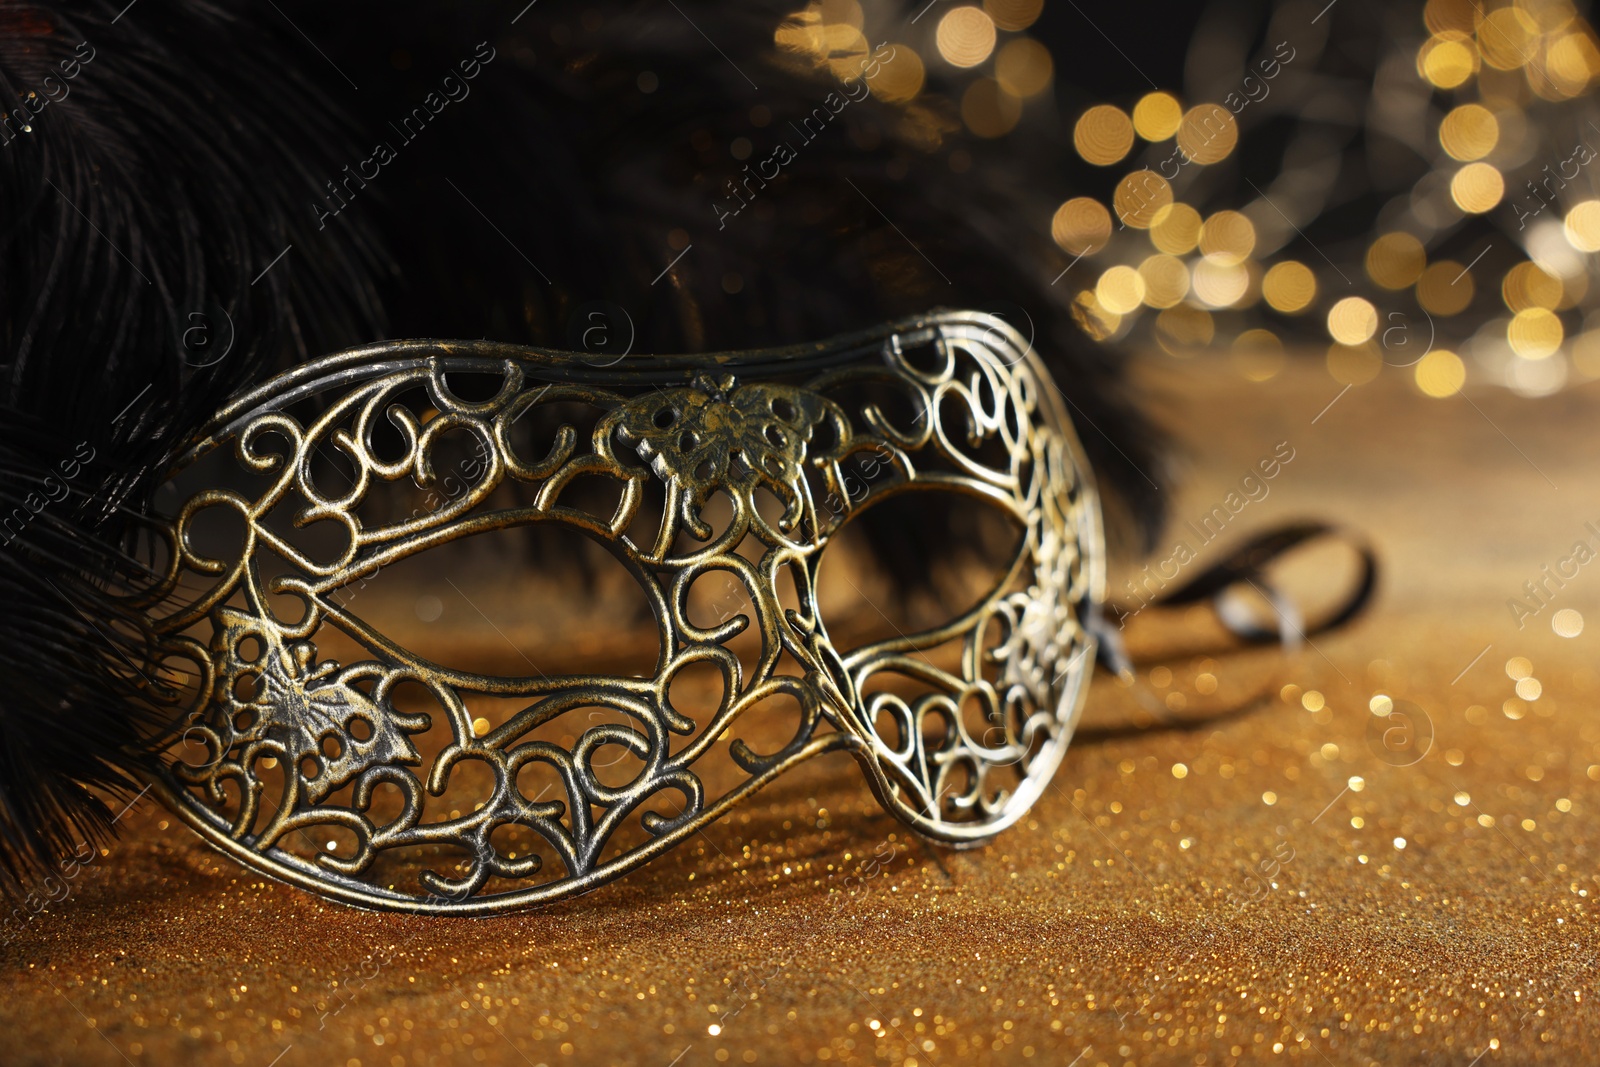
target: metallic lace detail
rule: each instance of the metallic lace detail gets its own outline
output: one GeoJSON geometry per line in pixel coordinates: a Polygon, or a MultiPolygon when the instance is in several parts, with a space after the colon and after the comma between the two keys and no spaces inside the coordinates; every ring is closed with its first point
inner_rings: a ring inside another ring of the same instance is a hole
{"type": "Polygon", "coordinates": [[[170,525],[170,574],[148,611],[170,654],[155,670],[187,673],[195,699],[184,741],[206,758],[173,759],[160,787],[171,806],[213,843],[263,873],[363,906],[434,912],[488,912],[576,894],[630,870],[699,829],[785,770],[830,750],[850,751],[885,807],[924,836],[955,845],[981,842],[1022,816],[1047,784],[1067,748],[1092,668],[1094,641],[1087,624],[1104,584],[1098,500],[1058,396],[1028,346],[998,319],[957,312],[784,353],[626,361],[616,368],[586,368],[579,357],[486,344],[396,343],[329,358],[282,376],[224,410],[190,459],[221,449],[268,486],[256,496],[214,487],[191,495],[170,525]],[[640,583],[661,632],[660,655],[652,676],[497,676],[447,669],[400,646],[342,604],[338,594],[390,564],[467,534],[541,523],[572,528],[606,547],[640,583]],[[998,509],[1023,531],[1008,580],[970,610],[930,630],[838,650],[816,601],[821,551],[856,510],[884,495],[920,490],[954,491],[998,509]],[[388,483],[437,481],[435,445],[446,432],[477,438],[483,476],[436,510],[378,524],[364,505],[388,483]],[[532,407],[581,403],[600,413],[588,438],[564,424],[544,457],[520,456],[511,428],[532,407]],[[688,587],[714,569],[743,583],[755,611],[703,629],[688,619],[688,587]],[[672,707],[666,692],[685,666],[714,664],[727,682],[720,707],[699,722],[672,707]],[[758,753],[736,737],[741,714],[780,694],[792,699],[792,738],[776,752],[758,753]],[[386,851],[431,846],[468,857],[453,873],[424,869],[414,889],[385,886],[374,868],[386,851]],[[494,769],[493,794],[477,810],[441,818],[427,807],[467,758],[494,769]],[[290,504],[297,524],[333,521],[349,534],[342,552],[316,558],[273,530],[267,513],[290,504]],[[490,835],[509,822],[533,831],[566,868],[541,879],[539,858],[503,854],[490,835]],[[746,776],[735,788],[709,797],[695,763],[729,729],[729,755],[746,776]],[[569,748],[528,735],[564,715],[595,706],[616,710],[629,721],[578,729],[569,748]],[[244,529],[237,552],[211,559],[197,547],[196,522],[222,511],[244,529]],[[356,847],[307,858],[284,847],[289,834],[330,825],[353,833],[356,847]],[[599,476],[618,486],[616,511],[600,516],[567,502],[574,479],[599,476]],[[596,772],[595,753],[620,745],[643,763],[632,782],[608,787],[596,772]],[[479,737],[466,697],[519,697],[527,704],[479,737]],[[447,374],[497,373],[502,385],[491,399],[470,403],[450,391],[447,374]],[[845,490],[845,463],[870,450],[886,467],[863,498],[845,490]],[[525,797],[516,783],[530,762],[555,769],[566,796],[525,797]],[[312,477],[317,452],[340,454],[355,483],[334,494],[312,477]],[[343,666],[318,652],[318,632],[334,626],[365,651],[343,666]],[[368,816],[374,789],[385,782],[401,790],[403,811],[380,825],[368,816]],[[637,532],[644,487],[659,480],[666,504],[648,537],[637,532]],[[440,712],[401,711],[390,697],[405,682],[423,686],[440,712]],[[741,663],[725,643],[749,626],[760,636],[755,663],[741,663]],[[622,850],[607,846],[630,816],[643,823],[644,839],[622,850]],[[896,423],[877,401],[893,390],[916,415],[896,423]],[[704,516],[711,493],[727,494],[732,516],[715,525],[704,516]],[[380,419],[400,431],[401,454],[373,445],[380,419]],[[923,651],[958,645],[959,669],[936,668],[923,651]],[[494,490],[520,482],[532,505],[507,508],[494,490]],[[779,574],[792,578],[799,608],[779,604],[779,574]],[[422,733],[446,740],[430,763],[418,753],[422,733]],[[763,488],[783,505],[775,521],[756,505],[763,488]],[[310,397],[323,403],[303,422],[287,412],[310,397]],[[286,597],[305,606],[292,622],[273,611],[286,597]],[[668,794],[673,817],[640,809],[668,794]],[[750,537],[762,548],[757,562],[736,551],[750,537]]]}

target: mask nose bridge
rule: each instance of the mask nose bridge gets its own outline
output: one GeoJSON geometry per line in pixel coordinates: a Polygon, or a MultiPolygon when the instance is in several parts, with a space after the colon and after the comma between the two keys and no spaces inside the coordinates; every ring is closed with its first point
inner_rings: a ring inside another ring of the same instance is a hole
{"type": "Polygon", "coordinates": [[[871,741],[872,731],[865,719],[853,678],[841,655],[832,642],[817,594],[817,581],[822,555],[828,543],[828,536],[818,532],[812,542],[799,552],[791,552],[788,558],[762,577],[760,595],[767,600],[784,628],[784,646],[803,670],[805,683],[816,695],[826,717],[838,728],[864,741],[871,741]],[[799,606],[785,608],[776,577],[788,568],[799,606]]]}
{"type": "Polygon", "coordinates": [[[798,636],[798,644],[806,656],[800,661],[806,669],[806,682],[816,692],[826,716],[840,729],[856,734],[865,740],[871,733],[865,720],[853,679],[842,657],[834,647],[821,621],[808,619],[793,609],[784,611],[784,618],[792,633],[798,636]]]}

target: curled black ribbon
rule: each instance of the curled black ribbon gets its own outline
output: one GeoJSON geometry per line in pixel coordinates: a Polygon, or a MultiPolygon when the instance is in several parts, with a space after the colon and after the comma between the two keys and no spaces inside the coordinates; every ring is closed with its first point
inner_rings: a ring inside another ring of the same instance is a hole
{"type": "Polygon", "coordinates": [[[1327,523],[1311,520],[1284,524],[1258,533],[1176,590],[1165,593],[1151,602],[1158,606],[1176,606],[1197,603],[1211,597],[1219,621],[1246,644],[1263,644],[1278,640],[1285,644],[1294,643],[1284,638],[1285,627],[1294,622],[1295,641],[1339,628],[1356,619],[1370,603],[1377,587],[1378,565],[1375,551],[1362,537],[1327,523]],[[1266,572],[1270,565],[1302,545],[1325,537],[1343,541],[1356,551],[1361,563],[1361,575],[1349,593],[1327,617],[1307,626],[1290,598],[1277,589],[1266,572]],[[1277,608],[1280,624],[1276,630],[1260,627],[1227,610],[1221,598],[1230,589],[1242,583],[1252,586],[1277,608]]]}
{"type": "MultiPolygon", "coordinates": [[[[1319,520],[1303,520],[1272,527],[1254,535],[1182,585],[1151,600],[1145,607],[1178,607],[1209,601],[1220,623],[1238,640],[1238,645],[1188,651],[1186,655],[1222,654],[1245,647],[1278,643],[1288,652],[1296,651],[1307,638],[1349,625],[1369,607],[1378,586],[1378,555],[1363,536],[1319,520]],[[1333,539],[1349,545],[1357,554],[1361,570],[1347,594],[1319,618],[1308,623],[1297,604],[1273,582],[1268,572],[1271,565],[1304,545],[1322,539],[1333,539]],[[1276,627],[1262,626],[1228,604],[1227,595],[1245,584],[1251,587],[1271,605],[1279,623],[1276,627]]],[[[1119,630],[1103,615],[1093,623],[1100,647],[1099,666],[1132,683],[1136,666],[1125,653],[1119,630]]],[[[1182,729],[1196,728],[1249,711],[1261,702],[1261,694],[1234,708],[1200,718],[1176,718],[1162,708],[1146,704],[1164,726],[1182,729]]],[[[1149,727],[1102,727],[1079,732],[1095,736],[1117,736],[1141,732],[1149,727]]],[[[1110,606],[1113,615],[1131,614],[1110,606]]]]}

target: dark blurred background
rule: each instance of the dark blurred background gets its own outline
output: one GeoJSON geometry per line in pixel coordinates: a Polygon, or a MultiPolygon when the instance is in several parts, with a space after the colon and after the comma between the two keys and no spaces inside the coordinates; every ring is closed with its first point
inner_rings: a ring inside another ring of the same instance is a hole
{"type": "Polygon", "coordinates": [[[1090,4],[1067,0],[991,0],[980,7],[936,2],[918,5],[832,0],[809,8],[818,36],[834,45],[852,38],[904,40],[923,61],[923,80],[888,90],[951,99],[969,134],[1012,150],[1054,152],[1060,204],[1050,223],[1055,243],[1074,260],[1057,284],[1070,288],[1089,331],[1106,341],[1156,345],[1178,359],[1204,351],[1228,354],[1240,375],[1257,382],[1273,376],[1290,351],[1322,360],[1340,384],[1365,384],[1386,365],[1406,369],[1426,397],[1452,396],[1469,381],[1541,396],[1600,375],[1600,350],[1589,314],[1596,300],[1591,252],[1600,247],[1600,210],[1591,161],[1600,142],[1592,91],[1600,60],[1587,6],[1558,0],[1442,0],[1402,4],[1316,0],[1090,4]]]}

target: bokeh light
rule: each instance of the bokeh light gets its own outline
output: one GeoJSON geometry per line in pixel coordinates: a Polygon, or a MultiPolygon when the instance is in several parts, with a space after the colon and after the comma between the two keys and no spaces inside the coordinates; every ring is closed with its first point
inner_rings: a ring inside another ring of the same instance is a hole
{"type": "Polygon", "coordinates": [[[1477,162],[1462,167],[1451,180],[1451,194],[1454,201],[1464,212],[1476,214],[1487,212],[1499,204],[1504,193],[1504,180],[1498,169],[1489,163],[1477,162]]]}
{"type": "Polygon", "coordinates": [[[825,55],[824,27],[820,5],[813,4],[791,14],[778,26],[774,36],[775,44],[782,49],[820,61],[825,55]]]}
{"type": "Polygon", "coordinates": [[[1172,203],[1172,191],[1169,183],[1153,170],[1143,169],[1128,174],[1119,182],[1113,196],[1113,208],[1118,218],[1127,226],[1140,229],[1148,229],[1161,209],[1172,203]]]}
{"type": "Polygon", "coordinates": [[[1552,355],[1559,349],[1564,338],[1564,329],[1558,316],[1549,310],[1536,307],[1521,311],[1514,315],[1507,327],[1507,339],[1514,352],[1520,357],[1530,360],[1542,360],[1552,355]]]}
{"type": "Polygon", "coordinates": [[[1502,297],[1509,310],[1516,312],[1537,308],[1553,310],[1562,302],[1564,291],[1562,281],[1529,261],[1515,265],[1502,280],[1502,297]]]}
{"type": "Polygon", "coordinates": [[[1482,16],[1478,0],[1428,0],[1424,12],[1424,23],[1431,33],[1440,34],[1450,31],[1470,36],[1475,30],[1482,16]]]}
{"type": "Polygon", "coordinates": [[[1572,0],[1517,0],[1518,4],[1532,17],[1540,33],[1553,34],[1564,30],[1573,24],[1576,18],[1576,13],[1572,0]]]}
{"type": "Polygon", "coordinates": [[[872,49],[858,26],[847,23],[825,23],[823,36],[824,62],[837,78],[842,80],[855,77],[860,71],[863,63],[872,49]]]}
{"type": "Polygon", "coordinates": [[[988,59],[993,52],[996,41],[996,26],[994,20],[983,9],[972,6],[961,6],[948,11],[939,21],[935,36],[936,48],[945,61],[958,68],[974,67],[988,59]]]}
{"type": "Polygon", "coordinates": [[[1338,343],[1345,346],[1356,346],[1370,340],[1377,331],[1378,317],[1375,307],[1364,298],[1351,296],[1341,299],[1329,310],[1326,323],[1329,335],[1338,343]]]}
{"type": "Polygon", "coordinates": [[[1565,221],[1565,235],[1574,248],[1584,252],[1593,252],[1600,251],[1600,200],[1590,199],[1576,204],[1567,214],[1565,221]]]}
{"type": "Polygon", "coordinates": [[[1455,108],[1448,113],[1440,124],[1439,143],[1451,157],[1459,161],[1467,162],[1481,159],[1495,149],[1500,133],[1499,124],[1493,113],[1480,104],[1468,103],[1455,108]]]}
{"type": "Polygon", "coordinates": [[[1365,265],[1368,274],[1374,282],[1386,289],[1397,290],[1409,287],[1421,276],[1426,265],[1426,253],[1421,241],[1411,234],[1403,232],[1394,232],[1381,235],[1368,249],[1365,265]]]}
{"type": "Polygon", "coordinates": [[[1571,98],[1585,93],[1600,72],[1600,50],[1592,36],[1584,32],[1574,32],[1561,35],[1548,49],[1543,70],[1562,96],[1571,98]]]}
{"type": "Polygon", "coordinates": [[[1578,610],[1570,608],[1565,608],[1556,612],[1552,617],[1551,623],[1553,632],[1564,638],[1575,638],[1581,635],[1584,627],[1584,618],[1578,610]]]}
{"type": "Polygon", "coordinates": [[[1172,255],[1183,255],[1192,251],[1198,244],[1202,226],[1201,215],[1192,207],[1179,201],[1164,206],[1153,215],[1149,228],[1151,241],[1158,249],[1172,255]]]}
{"type": "MultiPolygon", "coordinates": [[[[1090,166],[1123,169],[1109,194],[1074,196],[1059,203],[1049,221],[1051,238],[1069,257],[1100,256],[1092,281],[1075,296],[1075,312],[1097,338],[1144,337],[1178,357],[1218,345],[1245,379],[1261,380],[1307,343],[1307,328],[1325,327],[1327,371],[1337,380],[1355,385],[1375,378],[1386,363],[1379,333],[1399,320],[1418,334],[1406,370],[1425,397],[1455,396],[1464,386],[1469,362],[1488,384],[1533,396],[1560,388],[1566,377],[1600,380],[1600,261],[1600,194],[1584,195],[1600,177],[1572,177],[1597,156],[1547,109],[1600,88],[1600,39],[1570,0],[1425,0],[1426,38],[1387,37],[1365,111],[1315,121],[1380,134],[1359,177],[1332,165],[1353,141],[1319,140],[1303,127],[1270,132],[1251,153],[1282,151],[1282,168],[1250,196],[1238,168],[1200,169],[1235,159],[1249,135],[1281,117],[1310,116],[1299,79],[1273,83],[1276,103],[1202,79],[1178,81],[1210,96],[1187,106],[1173,90],[1085,102],[1068,120],[1077,157],[1090,166]],[[1562,316],[1597,308],[1569,339],[1562,316]],[[1407,98],[1384,79],[1414,77],[1419,90],[1407,98]],[[1275,316],[1314,316],[1309,323],[1264,322],[1266,308],[1275,316]],[[1480,287],[1498,299],[1478,301],[1480,287]]],[[[929,10],[938,54],[958,70],[931,75],[911,50],[906,79],[873,88],[883,99],[908,102],[935,87],[958,101],[962,122],[978,136],[996,138],[1018,129],[1024,113],[1055,122],[1053,84],[1066,77],[1051,27],[1036,27],[1045,0],[960,0],[962,7],[929,10]]],[[[865,48],[860,0],[814,0],[783,31],[827,63],[827,49],[845,48],[852,59],[865,48]]],[[[906,123],[936,146],[942,135],[933,110],[909,108],[906,123]]],[[[1320,74],[1330,71],[1321,46],[1294,44],[1320,74]]],[[[960,150],[949,155],[951,169],[966,170],[973,157],[960,150]]],[[[1277,76],[1262,65],[1262,86],[1277,76]]]]}
{"type": "Polygon", "coordinates": [[[1032,97],[1043,91],[1050,85],[1053,75],[1053,62],[1047,47],[1031,38],[1020,37],[1012,40],[1002,47],[996,57],[995,70],[996,80],[1005,91],[1020,98],[1032,97]]]}
{"type": "Polygon", "coordinates": [[[1073,137],[1076,150],[1085,161],[1100,166],[1115,164],[1127,155],[1133,144],[1134,130],[1131,120],[1121,109],[1110,105],[1097,105],[1084,112],[1075,125],[1073,137]]]}
{"type": "Polygon", "coordinates": [[[1249,285],[1250,278],[1248,270],[1238,262],[1208,255],[1195,265],[1192,275],[1192,287],[1196,296],[1205,303],[1215,308],[1229,307],[1238,304],[1245,298],[1249,285]]]}
{"type": "Polygon", "coordinates": [[[1104,308],[1098,301],[1094,290],[1084,290],[1078,294],[1073,306],[1073,314],[1082,329],[1094,340],[1105,340],[1115,335],[1121,326],[1121,316],[1104,308]]]}
{"type": "Polygon", "coordinates": [[[1586,297],[1589,287],[1589,275],[1585,273],[1578,273],[1560,279],[1562,284],[1562,293],[1560,303],[1556,306],[1562,310],[1578,306],[1586,297]]]}
{"type": "Polygon", "coordinates": [[[1158,91],[1147,94],[1138,101],[1133,110],[1132,119],[1136,132],[1147,141],[1158,142],[1172,137],[1178,130],[1183,120],[1182,106],[1177,99],[1168,93],[1158,91]]]}
{"type": "Polygon", "coordinates": [[[1095,294],[1100,306],[1119,315],[1126,315],[1138,309],[1144,300],[1146,292],[1145,280],[1137,270],[1126,266],[1114,266],[1102,273],[1096,285],[1095,294]]]}
{"type": "Polygon", "coordinates": [[[1414,367],[1414,375],[1417,386],[1425,395],[1436,398],[1443,398],[1455,395],[1465,383],[1466,371],[1463,361],[1452,351],[1437,349],[1427,353],[1414,367]]]}
{"type": "Polygon", "coordinates": [[[1488,12],[1478,27],[1476,38],[1478,49],[1485,64],[1499,70],[1514,70],[1530,62],[1538,52],[1539,27],[1532,17],[1519,7],[1507,5],[1488,12]]]}
{"type": "Polygon", "coordinates": [[[1478,71],[1479,55],[1471,40],[1459,31],[1446,31],[1436,35],[1425,42],[1418,54],[1417,70],[1429,82],[1440,89],[1452,89],[1461,85],[1478,71]]]}
{"type": "Polygon", "coordinates": [[[1286,259],[1274,265],[1266,272],[1263,282],[1263,294],[1269,306],[1280,312],[1291,314],[1302,312],[1310,306],[1316,296],[1316,282],[1314,273],[1301,262],[1286,259]]]}
{"type": "Polygon", "coordinates": [[[1254,226],[1246,216],[1236,211],[1226,210],[1214,214],[1203,223],[1199,239],[1199,248],[1204,255],[1226,265],[1241,264],[1249,257],[1255,246],[1256,236],[1254,226]]]}
{"type": "Polygon", "coordinates": [[[816,5],[823,23],[833,25],[847,25],[860,30],[864,25],[864,13],[858,0],[817,0],[816,5]]]}
{"type": "Polygon", "coordinates": [[[1043,9],[1043,0],[984,0],[984,9],[999,29],[1014,32],[1025,30],[1037,20],[1043,9]]]}
{"type": "Polygon", "coordinates": [[[1208,103],[1191,108],[1185,115],[1177,133],[1177,145],[1189,162],[1204,165],[1217,163],[1226,158],[1235,148],[1238,138],[1238,126],[1232,112],[1218,104],[1208,103]]]}
{"type": "Polygon", "coordinates": [[[1145,289],[1144,302],[1148,307],[1163,309],[1175,306],[1187,296],[1190,290],[1189,271],[1183,261],[1172,255],[1157,253],[1146,258],[1138,268],[1140,276],[1144,279],[1145,289]]]}
{"type": "Polygon", "coordinates": [[[1111,235],[1112,225],[1110,214],[1100,202],[1088,197],[1076,197],[1064,202],[1054,214],[1051,226],[1052,237],[1061,248],[1076,257],[1092,253],[1104,247],[1111,235]]]}
{"type": "Polygon", "coordinates": [[[891,46],[894,50],[894,61],[879,65],[877,75],[868,82],[872,93],[887,102],[904,102],[915,98],[924,85],[926,74],[922,58],[910,45],[896,43],[891,46]]]}

